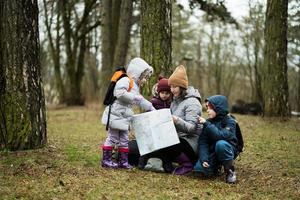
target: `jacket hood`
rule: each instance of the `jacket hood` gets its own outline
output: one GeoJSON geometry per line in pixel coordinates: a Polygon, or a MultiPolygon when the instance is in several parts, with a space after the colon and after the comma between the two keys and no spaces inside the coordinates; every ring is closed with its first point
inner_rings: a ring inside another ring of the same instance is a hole
{"type": "Polygon", "coordinates": [[[228,106],[228,102],[226,97],[222,95],[215,95],[213,96],[212,96],[206,99],[206,103],[207,101],[209,102],[214,106],[214,110],[217,114],[217,116],[220,115],[225,116],[223,115],[227,115],[229,111],[228,106]]]}
{"type": "Polygon", "coordinates": [[[201,103],[201,96],[198,90],[191,86],[190,85],[186,91],[186,94],[184,98],[188,98],[193,97],[197,98],[201,103]]]}
{"type": "Polygon", "coordinates": [[[127,70],[126,68],[126,73],[132,78],[133,78],[135,82],[137,82],[143,72],[148,69],[150,73],[150,76],[153,72],[153,68],[144,60],[140,58],[133,58],[128,65],[127,70]]]}

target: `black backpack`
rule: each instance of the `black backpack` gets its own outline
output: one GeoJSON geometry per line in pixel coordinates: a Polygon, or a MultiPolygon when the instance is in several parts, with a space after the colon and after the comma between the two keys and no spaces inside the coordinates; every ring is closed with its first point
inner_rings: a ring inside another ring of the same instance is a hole
{"type": "MultiPolygon", "coordinates": [[[[126,71],[124,67],[120,67],[122,68],[117,68],[117,69],[114,73],[111,79],[111,81],[107,89],[106,94],[104,99],[103,104],[107,106],[112,104],[116,99],[117,98],[113,95],[114,89],[116,85],[117,81],[124,77],[128,77],[126,73],[126,71]]],[[[131,89],[130,87],[129,90],[131,89]]]]}
{"type": "MultiPolygon", "coordinates": [[[[233,118],[235,120],[236,124],[236,129],[237,145],[236,143],[237,154],[241,153],[242,151],[243,153],[244,147],[244,142],[241,129],[238,123],[238,122],[234,116],[230,114],[229,114],[226,116],[233,118]]],[[[226,119],[225,117],[224,119],[226,119]]],[[[225,121],[224,122],[225,124],[225,121]]]]}

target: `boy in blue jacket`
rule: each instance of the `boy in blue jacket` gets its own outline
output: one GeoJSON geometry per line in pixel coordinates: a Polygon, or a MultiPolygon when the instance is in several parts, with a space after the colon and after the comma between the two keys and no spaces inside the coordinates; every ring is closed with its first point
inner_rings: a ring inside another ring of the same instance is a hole
{"type": "Polygon", "coordinates": [[[236,146],[237,142],[236,133],[236,123],[234,119],[228,115],[228,106],[227,97],[220,95],[215,95],[206,99],[206,103],[208,115],[207,121],[204,117],[199,117],[199,123],[203,124],[203,128],[202,132],[199,137],[198,143],[199,147],[199,159],[195,166],[195,170],[204,173],[205,175],[214,174],[218,173],[219,166],[223,165],[226,176],[226,182],[231,183],[236,183],[236,173],[234,167],[233,162],[237,154],[236,146]]]}

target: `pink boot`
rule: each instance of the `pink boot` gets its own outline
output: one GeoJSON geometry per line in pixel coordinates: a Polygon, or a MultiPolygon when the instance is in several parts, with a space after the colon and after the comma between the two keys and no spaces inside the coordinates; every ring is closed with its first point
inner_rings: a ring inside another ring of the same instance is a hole
{"type": "Polygon", "coordinates": [[[112,158],[112,153],[113,147],[111,146],[102,146],[103,153],[102,166],[102,167],[109,168],[117,168],[118,166],[118,164],[113,161],[112,158]]]}
{"type": "Polygon", "coordinates": [[[129,149],[126,147],[121,147],[118,149],[119,153],[119,158],[118,167],[121,168],[127,169],[131,169],[132,167],[128,162],[128,155],[129,149]]]}

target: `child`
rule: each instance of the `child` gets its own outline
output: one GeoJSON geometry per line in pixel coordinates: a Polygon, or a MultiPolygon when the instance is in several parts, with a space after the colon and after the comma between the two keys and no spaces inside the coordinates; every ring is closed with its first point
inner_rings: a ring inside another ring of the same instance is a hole
{"type": "MultiPolygon", "coordinates": [[[[172,97],[171,92],[170,86],[168,84],[168,79],[164,78],[160,76],[156,87],[156,91],[151,100],[151,102],[155,109],[159,109],[170,108],[171,100],[172,97]]],[[[139,159],[139,163],[138,165],[139,169],[145,169],[153,171],[161,171],[165,170],[167,172],[172,171],[171,162],[167,163],[166,163],[165,159],[162,164],[164,169],[161,168],[161,164],[160,160],[154,159],[152,158],[160,157],[159,155],[155,155],[155,152],[140,157],[139,159]]]]}
{"type": "Polygon", "coordinates": [[[151,102],[155,109],[157,109],[170,108],[171,100],[171,92],[170,87],[168,84],[168,79],[164,78],[161,76],[160,75],[156,90],[158,94],[152,96],[154,97],[151,100],[151,102]]]}
{"type": "Polygon", "coordinates": [[[220,95],[216,95],[210,97],[206,99],[206,103],[208,115],[209,119],[205,120],[203,117],[199,117],[199,123],[203,124],[203,128],[202,132],[199,137],[199,159],[195,166],[195,170],[204,173],[205,175],[212,174],[217,174],[219,165],[223,165],[226,176],[226,182],[231,183],[236,183],[236,174],[234,168],[233,161],[236,156],[237,152],[236,148],[237,140],[235,132],[236,132],[236,123],[234,119],[228,115],[228,106],[227,97],[220,95]]]}
{"type": "Polygon", "coordinates": [[[123,168],[130,169],[131,167],[128,161],[128,133],[130,121],[134,113],[132,108],[133,104],[137,105],[146,111],[156,110],[155,109],[150,102],[140,95],[139,89],[147,80],[151,76],[153,69],[147,62],[140,58],[133,58],[130,62],[127,68],[127,73],[128,77],[124,77],[117,81],[116,85],[114,89],[114,95],[116,99],[111,106],[107,106],[104,111],[102,118],[102,123],[107,124],[109,118],[109,123],[108,136],[102,148],[103,152],[102,167],[113,168],[123,168]],[[118,145],[119,159],[117,164],[112,159],[112,151],[115,145],[118,145]],[[133,79],[133,87],[129,92],[128,90],[131,83],[131,79],[133,79]]]}

